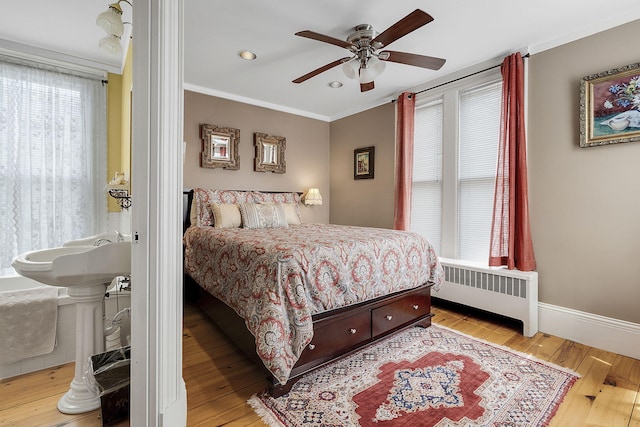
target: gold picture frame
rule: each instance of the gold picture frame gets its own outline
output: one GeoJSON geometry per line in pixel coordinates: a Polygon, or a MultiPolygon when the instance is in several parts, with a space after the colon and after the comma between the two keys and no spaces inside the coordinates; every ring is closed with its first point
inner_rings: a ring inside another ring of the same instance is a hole
{"type": "Polygon", "coordinates": [[[583,77],[580,84],[580,147],[588,147],[627,142],[640,141],[640,62],[619,68],[583,77]]]}
{"type": "Polygon", "coordinates": [[[222,168],[232,170],[238,170],[240,167],[240,158],[238,152],[238,147],[240,136],[240,132],[238,129],[218,126],[209,124],[201,124],[200,126],[203,145],[201,156],[201,167],[208,168],[222,168]]]}

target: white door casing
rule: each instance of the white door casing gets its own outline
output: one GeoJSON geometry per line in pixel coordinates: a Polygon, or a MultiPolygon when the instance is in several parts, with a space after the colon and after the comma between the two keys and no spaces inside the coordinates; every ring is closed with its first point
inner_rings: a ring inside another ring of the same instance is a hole
{"type": "Polygon", "coordinates": [[[186,390],[182,375],[182,157],[183,123],[183,0],[137,0],[133,5],[133,36],[132,185],[131,230],[133,239],[132,248],[132,303],[131,426],[186,426],[186,390]]]}

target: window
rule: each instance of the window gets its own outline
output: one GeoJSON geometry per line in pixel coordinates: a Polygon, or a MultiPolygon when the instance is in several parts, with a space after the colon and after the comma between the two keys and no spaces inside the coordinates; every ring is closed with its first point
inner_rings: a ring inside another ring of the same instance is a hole
{"type": "Polygon", "coordinates": [[[104,230],[106,223],[106,196],[104,190],[106,178],[106,92],[100,80],[53,70],[53,67],[28,63],[0,57],[0,233],[2,240],[0,247],[0,276],[15,274],[10,262],[17,255],[27,251],[58,246],[66,241],[91,235],[104,230]]]}
{"type": "Polygon", "coordinates": [[[500,124],[501,81],[499,70],[477,77],[470,78],[418,95],[416,104],[412,195],[411,230],[426,236],[441,256],[486,264],[488,261],[500,124]]]}

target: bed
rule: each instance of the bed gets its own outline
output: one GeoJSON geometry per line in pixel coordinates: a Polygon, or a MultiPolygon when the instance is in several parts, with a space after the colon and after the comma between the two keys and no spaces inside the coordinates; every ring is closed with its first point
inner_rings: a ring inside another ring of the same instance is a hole
{"type": "Polygon", "coordinates": [[[275,396],[285,394],[302,375],[336,358],[352,352],[397,330],[416,325],[427,327],[431,324],[431,290],[439,288],[443,280],[443,272],[433,248],[427,240],[417,234],[386,229],[301,223],[299,207],[300,194],[296,193],[214,190],[198,188],[186,194],[184,249],[185,284],[187,295],[202,310],[250,357],[265,368],[270,393],[275,396]]]}

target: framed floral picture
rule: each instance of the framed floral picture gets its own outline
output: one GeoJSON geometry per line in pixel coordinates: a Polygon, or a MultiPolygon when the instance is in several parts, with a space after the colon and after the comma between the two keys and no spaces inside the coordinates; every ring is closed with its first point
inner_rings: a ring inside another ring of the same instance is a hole
{"type": "Polygon", "coordinates": [[[580,147],[586,147],[625,142],[640,141],[640,62],[619,68],[581,78],[580,111],[580,147]]]}
{"type": "Polygon", "coordinates": [[[360,148],[354,150],[354,179],[374,179],[374,169],[375,161],[374,157],[375,151],[375,146],[360,148]]]}

